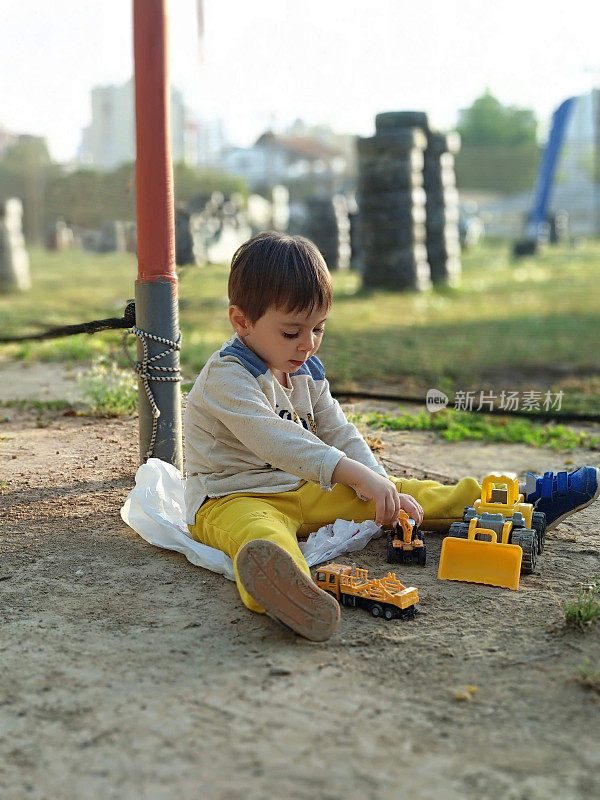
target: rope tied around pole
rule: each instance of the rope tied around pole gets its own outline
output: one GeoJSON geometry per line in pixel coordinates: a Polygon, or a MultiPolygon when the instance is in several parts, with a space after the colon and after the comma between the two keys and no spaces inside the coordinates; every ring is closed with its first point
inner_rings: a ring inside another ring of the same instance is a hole
{"type": "Polygon", "coordinates": [[[145,391],[152,410],[153,419],[152,432],[148,449],[144,457],[146,462],[152,456],[156,439],[160,410],[157,405],[150,386],[150,381],[173,382],[181,381],[180,371],[178,367],[171,367],[159,366],[155,362],[181,349],[181,331],[176,341],[155,335],[134,326],[127,331],[140,339],[143,349],[143,358],[141,362],[137,360],[133,361],[133,366],[144,386],[145,391]],[[148,340],[164,344],[167,349],[149,358],[148,340]],[[159,373],[176,373],[174,374],[154,374],[159,373]]]}

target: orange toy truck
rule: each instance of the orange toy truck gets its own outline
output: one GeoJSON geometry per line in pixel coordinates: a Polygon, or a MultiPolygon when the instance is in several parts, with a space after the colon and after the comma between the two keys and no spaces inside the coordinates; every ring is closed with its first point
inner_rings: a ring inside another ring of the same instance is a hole
{"type": "Polygon", "coordinates": [[[335,563],[316,569],[315,583],[337,599],[341,605],[366,608],[375,617],[382,617],[388,621],[395,618],[412,619],[417,611],[416,606],[419,600],[417,588],[412,587],[408,588],[401,584],[394,573],[389,572],[385,578],[377,579],[368,579],[368,570],[335,563]]]}
{"type": "Polygon", "coordinates": [[[400,510],[399,517],[394,530],[387,533],[387,563],[400,563],[404,564],[415,563],[424,566],[426,562],[426,547],[423,534],[418,528],[414,520],[410,519],[408,515],[404,510],[400,510]]]}

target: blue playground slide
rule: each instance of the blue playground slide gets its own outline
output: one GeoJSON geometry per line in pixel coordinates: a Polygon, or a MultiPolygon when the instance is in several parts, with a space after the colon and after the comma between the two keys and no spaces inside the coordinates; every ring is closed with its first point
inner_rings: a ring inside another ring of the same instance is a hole
{"type": "Polygon", "coordinates": [[[541,231],[541,227],[546,221],[557,163],[564,140],[566,130],[576,98],[577,97],[569,97],[553,112],[552,123],[549,138],[544,150],[538,173],[532,208],[527,216],[524,233],[524,239],[532,243],[537,243],[541,231]]]}

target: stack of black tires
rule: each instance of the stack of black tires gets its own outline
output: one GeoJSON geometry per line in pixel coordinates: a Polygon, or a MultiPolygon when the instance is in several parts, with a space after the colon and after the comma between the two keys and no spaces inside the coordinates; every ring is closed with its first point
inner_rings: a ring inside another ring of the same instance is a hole
{"type": "Polygon", "coordinates": [[[292,232],[299,233],[313,241],[317,245],[325,260],[330,271],[337,270],[339,265],[339,235],[337,214],[332,197],[322,197],[314,196],[305,199],[302,219],[298,227],[292,232]]]}
{"type": "Polygon", "coordinates": [[[422,127],[425,114],[410,115],[414,112],[393,112],[376,116],[376,136],[357,139],[359,162],[358,196],[364,269],[363,282],[364,288],[379,287],[401,290],[423,290],[431,285],[426,246],[426,196],[423,187],[424,152],[428,141],[422,127]]]}
{"type": "Polygon", "coordinates": [[[378,287],[422,290],[434,284],[455,284],[460,276],[460,251],[458,227],[458,200],[454,171],[454,156],[460,145],[458,134],[441,134],[430,130],[426,113],[417,111],[382,112],[376,116],[376,136],[357,139],[359,160],[358,199],[361,233],[360,242],[363,252],[363,283],[365,287],[378,287]]]}
{"type": "Polygon", "coordinates": [[[454,157],[460,148],[460,136],[456,133],[445,134],[427,131],[428,144],[425,152],[424,175],[424,185],[426,193],[427,231],[427,249],[433,285],[456,285],[460,278],[461,269],[460,254],[458,193],[456,187],[454,164],[454,157]]]}
{"type": "Polygon", "coordinates": [[[350,234],[350,268],[358,272],[362,275],[364,272],[364,257],[362,241],[362,232],[360,226],[360,216],[358,210],[352,210],[349,212],[350,234]]]}

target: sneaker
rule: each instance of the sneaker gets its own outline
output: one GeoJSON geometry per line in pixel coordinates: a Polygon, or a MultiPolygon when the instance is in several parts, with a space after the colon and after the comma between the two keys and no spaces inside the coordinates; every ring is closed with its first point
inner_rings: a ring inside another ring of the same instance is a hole
{"type": "Polygon", "coordinates": [[[525,501],[534,504],[535,510],[545,512],[547,523],[547,531],[551,530],[572,514],[590,505],[600,494],[600,469],[589,466],[585,466],[569,473],[562,471],[557,473],[547,472],[541,477],[537,477],[532,473],[526,473],[525,492],[525,501]]]}
{"type": "Polygon", "coordinates": [[[296,564],[290,555],[280,546],[268,540],[258,539],[249,542],[239,550],[236,560],[238,575],[244,587],[253,598],[265,608],[266,613],[305,638],[315,641],[324,641],[332,635],[340,620],[340,608],[336,599],[319,588],[296,564]]]}

